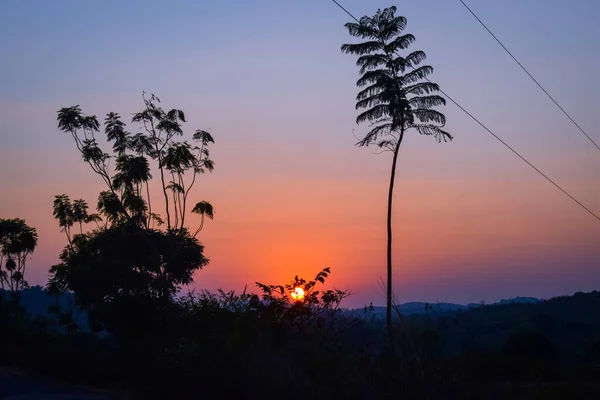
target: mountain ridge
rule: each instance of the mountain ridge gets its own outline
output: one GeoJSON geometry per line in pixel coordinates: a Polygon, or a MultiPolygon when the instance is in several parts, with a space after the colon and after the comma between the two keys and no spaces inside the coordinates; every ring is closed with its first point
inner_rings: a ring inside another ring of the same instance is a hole
{"type": "MultiPolygon", "coordinates": [[[[431,313],[436,315],[475,308],[487,305],[528,304],[542,302],[544,300],[533,297],[520,296],[514,298],[502,299],[494,303],[474,303],[464,304],[441,302],[407,302],[399,305],[400,312],[404,315],[414,315],[431,313]]],[[[56,298],[51,296],[47,296],[45,290],[40,286],[34,286],[23,291],[21,302],[25,309],[33,316],[48,316],[48,306],[56,304],[56,298]]],[[[362,308],[342,309],[342,314],[349,316],[368,317],[374,316],[377,318],[385,316],[385,306],[368,306],[362,308]]],[[[60,302],[63,307],[66,305],[66,299],[61,295],[60,302]]]]}
{"type": "MultiPolygon", "coordinates": [[[[400,312],[404,315],[418,315],[430,313],[436,315],[449,313],[462,310],[466,310],[484,306],[495,305],[522,304],[532,304],[541,302],[543,299],[525,296],[519,296],[514,298],[502,299],[493,303],[472,303],[464,304],[441,302],[434,303],[426,302],[411,302],[403,303],[398,306],[400,312]]],[[[367,306],[367,307],[351,309],[342,309],[342,314],[350,316],[357,316],[383,318],[387,308],[383,306],[367,306]]]]}

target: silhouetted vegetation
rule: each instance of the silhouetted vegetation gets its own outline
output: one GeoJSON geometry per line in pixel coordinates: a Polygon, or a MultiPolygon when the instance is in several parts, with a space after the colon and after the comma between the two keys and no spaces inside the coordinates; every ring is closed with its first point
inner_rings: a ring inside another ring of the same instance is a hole
{"type": "Polygon", "coordinates": [[[439,142],[453,139],[451,135],[443,129],[447,118],[433,107],[445,105],[445,98],[433,93],[439,92],[439,86],[426,77],[433,73],[433,67],[426,65],[418,65],[427,58],[423,51],[417,50],[402,57],[398,52],[406,50],[416,40],[412,34],[402,34],[407,22],[406,17],[394,15],[397,8],[393,6],[379,11],[373,17],[365,16],[361,18],[359,23],[351,22],[345,25],[351,35],[365,41],[361,43],[344,44],[341,49],[345,53],[359,56],[356,63],[360,68],[360,77],[356,84],[361,89],[356,98],[356,109],[366,109],[356,119],[357,123],[370,123],[370,130],[356,145],[363,146],[375,145],[382,151],[388,151],[393,153],[387,204],[387,260],[386,323],[390,331],[392,323],[392,207],[395,176],[398,155],[406,130],[415,130],[422,135],[434,136],[439,142]]]}
{"type": "Polygon", "coordinates": [[[37,246],[37,232],[20,219],[0,220],[0,365],[21,367],[27,372],[75,384],[111,389],[116,398],[147,399],[191,399],[202,398],[249,399],[282,396],[294,399],[391,399],[475,399],[600,398],[600,293],[596,292],[546,300],[473,307],[450,305],[424,305],[423,312],[403,316],[400,305],[393,307],[391,288],[391,204],[397,156],[405,131],[411,128],[442,141],[452,137],[442,129],[446,118],[432,107],[444,104],[437,85],[426,80],[433,68],[419,65],[426,57],[420,50],[403,57],[396,54],[414,41],[412,34],[402,34],[407,19],[395,16],[395,6],[346,25],[350,34],[367,42],[342,46],[345,52],[358,55],[361,76],[356,108],[367,108],[356,120],[372,122],[371,130],[358,145],[375,145],[394,152],[388,203],[387,304],[385,321],[371,314],[373,307],[347,312],[339,307],[351,291],[323,288],[332,270],[324,268],[310,281],[296,275],[288,284],[256,284],[257,292],[182,292],[209,260],[197,235],[215,214],[212,203],[189,198],[201,175],[215,168],[208,149],[215,139],[205,130],[195,130],[190,142],[176,140],[184,134],[185,113],[180,109],[162,110],[158,97],[143,95],[144,107],[131,118],[139,133],[130,133],[118,113],[108,112],[104,121],[104,139],[99,138],[100,124],[96,116],[85,115],[78,105],[58,110],[58,128],[71,136],[79,153],[104,186],[96,201],[96,213],[90,212],[87,201],[62,194],[55,196],[52,212],[67,240],[58,264],[51,267],[47,287],[29,287],[25,278],[26,262],[37,246]],[[158,187],[163,204],[152,204],[151,188],[158,187]],[[197,226],[190,226],[190,212],[200,215],[197,226]],[[102,140],[113,146],[110,152],[102,151],[102,140]]]}
{"type": "Polygon", "coordinates": [[[23,312],[20,302],[22,291],[30,286],[25,278],[26,266],[27,259],[34,251],[37,245],[38,238],[36,229],[28,226],[23,219],[16,218],[14,219],[0,219],[0,288],[1,292],[0,301],[0,307],[2,307],[2,311],[12,316],[18,320],[23,312]]]}
{"type": "Polygon", "coordinates": [[[75,302],[69,302],[66,311],[56,306],[55,311],[70,333],[77,330],[74,313],[76,309],[86,310],[94,331],[109,330],[123,340],[134,341],[146,332],[169,325],[169,307],[180,287],[190,284],[194,273],[209,263],[203,252],[204,248],[196,238],[203,226],[205,216],[213,218],[214,213],[212,205],[205,201],[196,202],[190,212],[200,214],[203,219],[193,235],[184,223],[190,205],[189,194],[199,175],[213,170],[215,164],[209,157],[208,145],[215,141],[207,131],[197,130],[192,137],[194,144],[174,140],[184,134],[185,113],[177,109],[165,111],[159,106],[160,100],[152,94],[148,100],[144,94],[144,109],[133,116],[132,123],[139,124],[142,132],[135,134],[128,132],[118,113],[111,112],[105,117],[104,130],[107,142],[112,143],[112,155],[103,151],[96,136],[101,128],[96,116],[86,116],[77,105],[58,110],[58,128],[71,135],[83,159],[106,185],[106,190],[99,193],[97,205],[98,214],[89,214],[87,204],[82,198],[71,203],[68,195],[56,195],[53,213],[66,235],[68,243],[60,255],[61,263],[51,268],[48,290],[55,295],[63,293],[75,302]],[[166,216],[166,224],[160,214],[153,212],[149,183],[152,178],[150,161],[155,161],[160,175],[160,185],[164,198],[163,210],[166,216]],[[83,232],[83,223],[95,222],[98,226],[90,232],[83,232]],[[71,236],[71,226],[79,224],[79,233],[71,236]],[[114,172],[110,168],[110,159],[114,159],[114,172]]]}
{"type": "MultiPolygon", "coordinates": [[[[317,290],[320,280],[313,279],[306,291],[305,302],[290,298],[297,281],[289,286],[256,284],[261,293],[201,292],[174,298],[165,308],[166,313],[135,316],[122,311],[112,318],[146,320],[146,332],[139,326],[123,325],[143,334],[132,340],[120,330],[104,336],[82,331],[67,337],[53,318],[39,316],[26,318],[2,331],[1,363],[23,366],[32,372],[70,382],[103,387],[138,398],[196,398],[200,386],[204,396],[214,397],[253,398],[287,390],[290,398],[330,398],[336,396],[352,398],[562,398],[573,393],[585,399],[599,393],[600,364],[598,358],[600,323],[597,307],[600,303],[600,291],[557,298],[537,303],[494,305],[437,314],[428,311],[403,318],[394,325],[392,340],[388,340],[384,320],[355,316],[348,317],[338,308],[347,291],[317,290]],[[168,315],[168,325],[159,324],[160,315],[168,315]]],[[[316,276],[326,278],[327,271],[316,276]]]]}

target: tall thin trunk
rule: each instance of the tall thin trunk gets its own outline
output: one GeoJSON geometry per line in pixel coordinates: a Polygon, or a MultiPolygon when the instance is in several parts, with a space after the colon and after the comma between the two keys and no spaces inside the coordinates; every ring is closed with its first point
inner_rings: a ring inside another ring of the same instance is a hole
{"type": "Polygon", "coordinates": [[[402,125],[400,136],[397,144],[394,150],[393,160],[391,172],[388,196],[387,219],[387,274],[386,321],[388,337],[391,338],[392,332],[392,209],[393,195],[395,176],[398,155],[404,132],[404,128],[402,125]]]}
{"type": "Polygon", "coordinates": [[[1,269],[4,264],[4,255],[3,257],[0,253],[0,292],[1,296],[0,298],[0,302],[5,300],[5,294],[6,294],[4,282],[4,278],[2,274],[3,271],[1,269]]]}
{"type": "Polygon", "coordinates": [[[151,126],[151,133],[154,140],[155,149],[157,153],[157,159],[161,177],[162,189],[164,195],[165,201],[165,209],[167,217],[167,230],[171,229],[170,215],[169,206],[169,200],[165,183],[164,174],[164,167],[162,166],[163,162],[161,154],[161,149],[158,145],[158,138],[155,131],[154,126],[153,119],[150,120],[151,126]]]}
{"type": "Polygon", "coordinates": [[[182,189],[182,193],[178,193],[179,202],[180,206],[180,221],[181,226],[180,229],[183,229],[184,225],[185,218],[186,204],[186,198],[187,198],[185,189],[184,188],[184,183],[182,174],[178,174],[179,183],[182,189]]]}
{"type": "Polygon", "coordinates": [[[145,182],[148,201],[148,211],[147,224],[147,228],[150,228],[150,223],[152,223],[152,229],[154,221],[152,217],[152,211],[150,197],[149,184],[147,179],[145,182]]]}
{"type": "MultiPolygon", "coordinates": [[[[178,209],[177,198],[175,188],[173,188],[172,191],[173,196],[174,218],[174,229],[178,229],[178,217],[179,219],[178,209]]],[[[171,175],[173,184],[175,184],[175,180],[174,175],[171,171],[171,175]]]]}
{"type": "MultiPolygon", "coordinates": [[[[170,229],[170,218],[169,205],[169,201],[165,184],[164,175],[162,167],[160,169],[161,176],[161,180],[165,202],[165,207],[167,218],[167,229],[170,229]]],[[[159,165],[161,162],[160,157],[159,159],[159,165]]]]}

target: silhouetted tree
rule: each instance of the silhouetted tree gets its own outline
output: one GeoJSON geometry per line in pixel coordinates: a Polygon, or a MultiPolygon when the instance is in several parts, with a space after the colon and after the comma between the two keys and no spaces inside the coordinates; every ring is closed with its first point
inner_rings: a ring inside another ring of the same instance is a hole
{"type": "MultiPolygon", "coordinates": [[[[53,208],[53,215],[59,221],[59,225],[65,233],[72,251],[72,240],[70,228],[76,223],[79,224],[81,236],[83,233],[83,223],[96,222],[102,221],[99,214],[88,214],[88,204],[82,199],[78,199],[71,203],[69,196],[65,194],[55,196],[53,208]]],[[[54,295],[57,303],[48,310],[57,316],[59,324],[66,328],[68,335],[79,330],[76,321],[80,314],[76,308],[75,294],[66,288],[51,284],[48,287],[48,295],[54,295]],[[61,295],[66,299],[66,310],[61,309],[61,295]]]]}
{"type": "Polygon", "coordinates": [[[88,205],[86,201],[82,199],[78,199],[73,202],[72,208],[73,212],[73,221],[79,224],[80,228],[80,234],[83,234],[83,223],[96,222],[101,221],[101,217],[97,214],[94,213],[90,214],[88,212],[88,205]]]}
{"type": "Polygon", "coordinates": [[[204,221],[205,217],[212,219],[214,218],[214,211],[212,206],[209,202],[201,201],[196,204],[192,210],[192,212],[201,215],[201,221],[199,226],[193,236],[196,237],[199,232],[203,229],[204,225],[204,221]]]}
{"type": "Polygon", "coordinates": [[[183,135],[182,123],[186,122],[185,115],[182,110],[172,109],[167,112],[158,106],[160,100],[152,94],[149,99],[143,96],[145,109],[133,115],[132,122],[142,123],[143,132],[133,135],[131,139],[131,148],[137,153],[148,157],[156,161],[160,174],[167,218],[166,223],[167,229],[183,229],[190,191],[196,182],[197,175],[214,170],[214,163],[209,157],[209,144],[214,142],[213,137],[206,131],[198,130],[193,134],[192,139],[198,145],[192,145],[186,141],[180,142],[173,141],[175,137],[183,135]],[[192,175],[186,184],[184,177],[190,170],[192,175]],[[171,177],[171,181],[166,181],[167,173],[171,177]],[[172,204],[169,199],[169,191],[171,194],[172,204]]]}
{"type": "Polygon", "coordinates": [[[451,135],[442,129],[446,121],[445,116],[432,108],[445,104],[445,99],[433,93],[439,92],[439,86],[425,78],[433,72],[432,66],[418,66],[426,57],[424,51],[414,51],[404,56],[398,55],[399,51],[406,50],[415,39],[413,35],[403,33],[407,21],[405,17],[395,16],[396,6],[382,10],[378,10],[373,17],[363,16],[358,23],[351,22],[345,25],[351,35],[365,41],[354,44],[344,44],[340,49],[345,53],[356,55],[361,76],[356,83],[361,89],[357,96],[356,109],[366,109],[356,119],[357,123],[369,122],[371,130],[356,144],[360,146],[375,145],[382,149],[393,153],[388,197],[387,216],[387,303],[386,320],[389,332],[391,328],[392,302],[392,228],[391,223],[394,182],[398,153],[406,130],[413,129],[421,134],[434,136],[438,141],[452,139],[451,135]]]}
{"type": "MultiPolygon", "coordinates": [[[[51,268],[48,288],[55,292],[74,293],[77,304],[89,312],[90,320],[97,329],[107,329],[131,338],[155,327],[168,326],[160,317],[181,286],[191,283],[194,272],[208,264],[208,260],[203,254],[203,247],[184,224],[191,190],[199,174],[212,171],[215,165],[209,157],[208,145],[215,142],[209,132],[197,130],[191,138],[198,145],[176,141],[175,137],[183,135],[184,112],[176,109],[165,111],[159,106],[160,100],[152,94],[149,99],[143,94],[145,109],[133,115],[132,122],[141,124],[142,133],[131,134],[117,112],[108,113],[104,125],[106,138],[112,145],[112,155],[104,152],[100,147],[95,136],[101,127],[96,117],[84,115],[78,105],[58,110],[58,128],[71,134],[83,158],[108,187],[99,193],[97,208],[99,215],[88,214],[86,201],[76,200],[72,205],[66,195],[56,196],[54,214],[67,233],[70,243],[60,255],[61,263],[51,268]],[[154,229],[154,223],[164,225],[160,215],[152,212],[150,186],[152,176],[150,164],[152,160],[156,162],[165,199],[166,225],[161,229],[154,229]],[[100,220],[100,214],[105,218],[105,225],[88,233],[83,232],[82,223],[100,220]],[[80,234],[70,237],[70,227],[75,223],[80,223],[80,234]],[[114,171],[110,170],[110,158],[115,158],[114,171]],[[164,178],[168,176],[172,177],[168,183],[164,178]]],[[[214,214],[212,204],[200,200],[191,211],[201,215],[201,223],[196,233],[201,230],[206,216],[212,219],[214,214]]]]}
{"type": "MultiPolygon", "coordinates": [[[[58,126],[60,130],[71,134],[82,157],[103,180],[108,188],[99,194],[97,210],[106,218],[108,225],[130,220],[140,226],[151,227],[154,221],[161,225],[163,221],[160,215],[152,212],[149,182],[152,178],[149,161],[154,160],[160,173],[163,194],[165,200],[166,230],[184,229],[190,192],[199,175],[214,170],[214,162],[210,159],[209,145],[215,141],[209,132],[197,129],[192,136],[193,143],[176,141],[175,137],[184,135],[182,124],[186,121],[184,112],[175,108],[165,112],[159,105],[161,101],[152,94],[149,99],[143,94],[144,109],[133,116],[132,121],[141,124],[142,132],[132,134],[126,130],[126,126],[117,112],[108,113],[104,124],[106,139],[113,144],[113,156],[102,151],[95,136],[101,127],[96,116],[86,116],[78,105],[58,110],[58,126]],[[111,157],[115,159],[115,170],[113,175],[109,169],[111,157]],[[171,177],[170,181],[166,181],[167,176],[171,177]]],[[[68,196],[63,195],[55,201],[55,215],[67,231],[76,222],[86,220],[73,220],[80,213],[72,214],[78,211],[86,212],[85,203],[71,206],[68,196]]],[[[212,218],[214,211],[209,202],[201,201],[193,206],[193,211],[212,218]]]]}
{"type": "Polygon", "coordinates": [[[105,329],[124,335],[140,334],[159,325],[161,321],[155,321],[155,325],[146,319],[154,318],[152,310],[162,310],[182,286],[192,283],[194,272],[206,265],[209,261],[203,254],[203,246],[184,229],[184,231],[162,231],[140,227],[129,223],[123,223],[94,233],[74,236],[71,248],[67,246],[60,255],[61,263],[51,268],[50,284],[64,291],[75,292],[77,304],[89,312],[90,319],[98,330],[105,329]]]}
{"type": "Polygon", "coordinates": [[[64,194],[60,195],[56,195],[53,205],[53,216],[59,221],[59,225],[62,229],[61,231],[65,232],[68,242],[71,243],[71,239],[70,228],[74,225],[75,219],[73,208],[72,204],[68,195],[64,194]]]}
{"type": "Polygon", "coordinates": [[[20,301],[20,296],[23,289],[29,287],[28,283],[25,279],[26,265],[27,258],[33,253],[37,245],[38,237],[36,229],[27,225],[24,219],[16,218],[14,219],[0,219],[0,286],[2,290],[2,298],[5,299],[5,291],[9,291],[9,299],[16,311],[19,307],[20,301]]]}

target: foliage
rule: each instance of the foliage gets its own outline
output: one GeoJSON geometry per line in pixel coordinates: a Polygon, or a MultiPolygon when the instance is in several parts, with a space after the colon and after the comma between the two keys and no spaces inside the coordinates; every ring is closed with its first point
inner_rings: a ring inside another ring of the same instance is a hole
{"type": "Polygon", "coordinates": [[[62,263],[51,268],[51,276],[50,285],[61,290],[69,290],[77,294],[77,304],[89,312],[91,320],[96,323],[96,329],[100,330],[105,328],[111,331],[123,333],[135,323],[144,323],[136,320],[160,306],[166,305],[183,285],[191,283],[194,272],[206,265],[208,261],[203,255],[203,246],[187,233],[142,228],[131,224],[123,224],[95,233],[75,236],[71,247],[65,248],[60,256],[62,263]],[[127,318],[124,308],[132,314],[127,318]]]}
{"type": "Polygon", "coordinates": [[[452,136],[442,129],[446,121],[445,116],[432,108],[445,104],[445,99],[433,93],[439,92],[439,86],[426,78],[433,72],[432,66],[418,65],[427,57],[423,51],[414,51],[403,57],[397,53],[406,49],[416,40],[412,34],[402,34],[407,22],[405,17],[395,15],[396,7],[392,6],[383,10],[378,10],[373,17],[363,16],[358,23],[351,22],[345,25],[351,35],[366,41],[360,43],[342,45],[342,52],[359,56],[357,62],[361,76],[356,85],[363,89],[357,94],[356,109],[366,108],[356,119],[357,123],[368,122],[372,123],[373,127],[358,144],[363,147],[372,144],[395,151],[401,143],[403,131],[413,128],[421,134],[434,136],[438,141],[452,140],[452,136]]]}
{"type": "Polygon", "coordinates": [[[360,67],[360,77],[356,84],[361,89],[356,98],[356,110],[364,109],[356,119],[357,124],[365,122],[370,123],[370,130],[357,144],[361,146],[376,145],[384,151],[393,151],[393,158],[388,195],[387,216],[387,266],[386,321],[390,337],[392,324],[392,231],[391,222],[393,191],[397,159],[400,147],[406,130],[413,129],[423,135],[434,136],[439,142],[453,139],[451,135],[443,129],[446,122],[445,116],[433,107],[445,105],[445,99],[434,93],[439,92],[439,86],[426,78],[434,71],[431,66],[419,64],[426,59],[425,53],[419,50],[411,52],[405,56],[398,55],[400,51],[406,50],[415,40],[414,35],[402,33],[407,23],[406,17],[395,15],[396,6],[377,11],[373,17],[363,16],[358,23],[350,22],[345,25],[350,35],[363,40],[361,43],[345,44],[341,47],[342,52],[358,56],[356,64],[360,67]]]}
{"type": "MultiPolygon", "coordinates": [[[[165,111],[160,106],[160,100],[152,94],[149,99],[143,94],[144,108],[133,115],[131,122],[141,124],[141,132],[134,134],[126,130],[126,126],[118,113],[109,112],[104,121],[104,131],[107,141],[113,145],[111,155],[102,150],[96,135],[100,130],[100,124],[96,116],[86,116],[78,105],[62,108],[58,112],[58,129],[71,135],[83,159],[97,175],[101,177],[107,188],[99,194],[97,209],[110,226],[127,221],[150,229],[155,223],[162,226],[163,220],[160,214],[152,212],[151,196],[149,183],[152,178],[150,161],[156,162],[160,176],[161,190],[165,200],[164,209],[166,216],[166,230],[184,230],[190,192],[196,183],[198,175],[214,170],[214,162],[210,158],[209,145],[215,142],[211,134],[203,130],[196,130],[192,137],[193,143],[176,141],[176,137],[184,135],[183,125],[186,121],[184,111],[176,109],[165,111]],[[114,159],[114,173],[110,168],[110,159],[114,159]],[[189,172],[192,177],[185,180],[189,172]]],[[[61,214],[61,206],[69,208],[67,196],[58,196],[55,205],[55,215],[65,227],[73,222],[87,222],[83,216],[78,219],[78,215],[87,210],[85,203],[74,202],[71,215],[61,214]],[[68,217],[61,220],[59,216],[68,217]]],[[[195,211],[202,214],[209,202],[196,203],[195,211]]]]}
{"type": "Polygon", "coordinates": [[[0,219],[0,287],[2,294],[0,301],[6,300],[5,291],[8,290],[8,299],[13,306],[18,309],[20,301],[20,296],[22,291],[29,286],[25,279],[26,265],[27,258],[33,253],[37,245],[38,237],[36,229],[27,225],[24,219],[16,218],[14,219],[0,219]]]}
{"type": "Polygon", "coordinates": [[[72,204],[69,196],[65,194],[56,195],[53,205],[53,216],[59,221],[59,225],[65,233],[69,243],[71,243],[71,229],[74,224],[79,224],[80,234],[83,234],[83,223],[95,222],[97,223],[102,221],[100,215],[95,213],[89,214],[88,211],[89,207],[86,201],[82,199],[77,199],[72,204]]]}
{"type": "MultiPolygon", "coordinates": [[[[283,318],[272,318],[274,309],[258,294],[226,292],[211,293],[204,291],[198,295],[190,293],[169,306],[168,328],[148,325],[148,333],[127,345],[120,345],[111,338],[79,333],[68,336],[58,334],[50,321],[39,317],[25,318],[19,328],[0,338],[0,363],[17,365],[45,376],[79,384],[92,385],[128,392],[128,398],[196,398],[200,386],[204,396],[213,398],[256,398],[287,390],[287,397],[322,399],[340,397],[352,399],[373,398],[439,399],[478,398],[506,399],[553,398],[598,398],[600,371],[594,364],[594,341],[580,338],[581,323],[591,324],[587,338],[597,337],[599,292],[554,299],[535,304],[510,304],[442,314],[414,315],[404,321],[406,334],[397,338],[397,348],[391,348],[380,324],[375,320],[367,320],[336,314],[330,333],[314,324],[311,329],[300,330],[283,318]],[[469,334],[457,329],[466,323],[479,326],[478,335],[483,339],[504,319],[513,322],[508,337],[500,331],[497,343],[451,355],[443,355],[434,348],[427,348],[432,330],[439,334],[444,346],[469,334]],[[551,325],[535,317],[543,313],[560,321],[561,341],[556,340],[551,325]],[[574,345],[588,349],[590,356],[570,360],[574,345]],[[538,321],[547,331],[542,332],[534,326],[525,329],[523,323],[530,320],[538,321]],[[236,385],[222,385],[224,375],[236,385]],[[546,343],[546,351],[535,342],[539,339],[546,343]],[[555,345],[557,352],[553,357],[546,357],[555,345]],[[417,345],[412,349],[408,337],[417,345]]],[[[0,325],[0,335],[7,328],[0,325]]]]}
{"type": "MultiPolygon", "coordinates": [[[[198,130],[192,135],[192,142],[175,140],[184,134],[183,125],[186,121],[184,112],[177,109],[163,110],[157,97],[152,94],[149,98],[143,93],[144,108],[132,116],[132,123],[140,125],[140,132],[132,134],[117,112],[108,113],[104,121],[104,133],[107,141],[112,144],[112,154],[102,151],[97,135],[100,130],[100,124],[96,116],[86,116],[78,106],[60,108],[57,119],[59,129],[71,135],[82,158],[102,180],[107,188],[98,194],[97,214],[89,214],[87,203],[81,199],[71,202],[66,193],[55,197],[53,213],[67,237],[68,243],[60,255],[61,262],[50,269],[49,291],[54,294],[74,295],[75,305],[87,311],[96,331],[106,329],[123,337],[132,338],[146,330],[145,324],[159,325],[165,321],[153,318],[163,313],[181,287],[190,284],[194,273],[209,263],[203,252],[204,246],[195,238],[204,225],[204,217],[214,218],[214,208],[208,201],[199,201],[190,210],[201,216],[200,225],[192,235],[184,222],[191,202],[190,195],[199,175],[214,170],[214,163],[210,158],[209,145],[215,141],[209,132],[198,130]],[[160,180],[160,189],[164,197],[165,222],[151,201],[151,162],[155,163],[160,180]],[[84,233],[83,223],[96,222],[96,229],[84,233]],[[74,224],[79,224],[79,233],[73,236],[70,231],[74,224]]],[[[74,328],[74,304],[63,310],[57,304],[53,310],[64,324],[74,328]]]]}
{"type": "Polygon", "coordinates": [[[275,321],[282,322],[302,331],[309,329],[317,329],[322,330],[326,325],[330,328],[342,301],[351,294],[349,290],[330,289],[325,291],[316,290],[315,286],[319,283],[323,284],[330,273],[330,267],[321,270],[312,281],[308,281],[296,275],[290,283],[285,285],[267,285],[256,282],[257,287],[263,292],[262,297],[263,304],[272,312],[271,318],[275,321]],[[296,288],[301,288],[305,296],[301,299],[294,299],[293,295],[296,288]]]}

